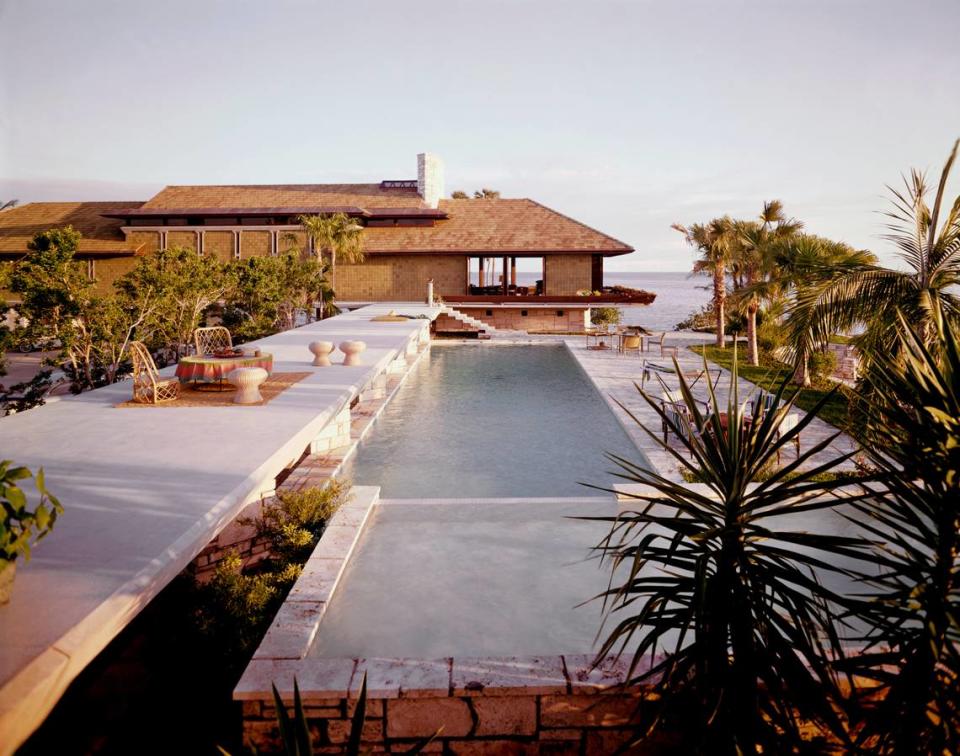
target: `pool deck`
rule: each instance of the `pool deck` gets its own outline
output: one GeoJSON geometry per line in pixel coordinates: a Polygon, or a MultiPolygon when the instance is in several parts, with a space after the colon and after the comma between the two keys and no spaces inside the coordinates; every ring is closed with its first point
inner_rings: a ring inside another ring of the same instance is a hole
{"type": "MultiPolygon", "coordinates": [[[[564,342],[605,399],[633,441],[662,476],[677,482],[682,482],[679,462],[633,420],[624,407],[661,439],[661,418],[643,398],[633,384],[641,382],[643,358],[661,365],[672,365],[672,356],[660,357],[658,347],[640,355],[587,349],[584,337],[565,337],[564,342]]],[[[667,335],[666,344],[679,346],[677,360],[682,371],[686,372],[703,370],[703,358],[688,347],[708,343],[702,334],[678,332],[667,335]]],[[[847,433],[840,433],[829,446],[812,457],[811,464],[819,464],[857,450],[857,444],[847,433]]],[[[838,433],[837,428],[815,417],[801,435],[801,450],[810,448],[838,433]]],[[[718,402],[722,407],[728,402],[731,373],[709,362],[718,402]]],[[[645,383],[645,390],[658,400],[662,391],[658,376],[663,379],[669,390],[679,389],[679,379],[673,374],[652,373],[645,383]]],[[[741,402],[758,394],[757,385],[739,377],[737,390],[741,402]]],[[[705,401],[709,397],[705,376],[697,382],[692,391],[695,398],[705,401]]],[[[791,443],[784,451],[784,464],[793,459],[794,448],[791,443]]],[[[673,448],[685,452],[672,434],[669,439],[673,448]]],[[[838,469],[854,469],[852,459],[838,469]]],[[[798,408],[794,408],[801,417],[807,414],[798,408]]]]}
{"type": "MultiPolygon", "coordinates": [[[[424,335],[429,319],[414,319],[399,323],[371,323],[370,318],[394,309],[403,314],[435,316],[439,309],[407,304],[371,306],[253,342],[274,355],[274,372],[311,372],[263,407],[178,407],[123,409],[115,406],[129,398],[132,384],[126,381],[0,420],[0,447],[19,464],[44,469],[49,487],[66,509],[53,532],[36,549],[31,563],[19,565],[11,602],[0,609],[0,754],[10,754],[44,719],[72,680],[247,504],[272,491],[276,476],[296,459],[334,416],[424,335]],[[360,339],[367,343],[362,366],[313,368],[307,344],[317,339],[335,342],[360,339]]],[[[173,366],[160,372],[172,376],[173,366]]]]}

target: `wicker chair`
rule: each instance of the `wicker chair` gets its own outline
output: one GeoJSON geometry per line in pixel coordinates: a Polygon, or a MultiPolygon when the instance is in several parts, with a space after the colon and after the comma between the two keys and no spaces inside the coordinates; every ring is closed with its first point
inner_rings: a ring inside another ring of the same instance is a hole
{"type": "Polygon", "coordinates": [[[138,341],[134,341],[129,344],[129,349],[132,361],[134,382],[133,393],[133,401],[140,403],[157,404],[178,399],[180,391],[180,385],[177,379],[160,379],[157,368],[149,351],[143,343],[138,341]]]}
{"type": "Polygon", "coordinates": [[[232,348],[232,338],[228,329],[222,326],[196,328],[194,332],[194,341],[196,349],[196,353],[201,356],[215,353],[224,350],[232,348]]]}

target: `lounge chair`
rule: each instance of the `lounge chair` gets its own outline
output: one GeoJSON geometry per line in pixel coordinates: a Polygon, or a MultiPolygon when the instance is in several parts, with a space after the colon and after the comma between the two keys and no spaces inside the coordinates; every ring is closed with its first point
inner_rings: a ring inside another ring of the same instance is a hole
{"type": "Polygon", "coordinates": [[[232,338],[229,330],[222,326],[215,326],[213,327],[204,327],[195,329],[194,334],[194,341],[197,354],[201,356],[214,354],[221,351],[232,348],[232,338]]]}
{"type": "MultiPolygon", "coordinates": [[[[642,366],[641,387],[643,387],[646,381],[654,374],[663,374],[674,375],[678,373],[672,365],[664,365],[646,360],[644,360],[642,366]]],[[[692,380],[691,387],[695,385],[705,374],[709,383],[710,379],[710,373],[709,369],[700,368],[695,370],[681,370],[680,373],[685,379],[692,380]]],[[[716,372],[716,380],[711,384],[716,386],[716,381],[720,381],[721,369],[718,368],[716,372]]]]}
{"type": "MultiPolygon", "coordinates": [[[[694,424],[694,420],[686,403],[681,390],[662,391],[661,400],[661,409],[664,415],[661,420],[664,444],[668,442],[668,436],[671,431],[679,437],[688,440],[701,433],[701,429],[694,424]]],[[[708,403],[697,400],[698,404],[703,404],[702,414],[705,419],[710,413],[710,408],[708,403]]]]}
{"type": "Polygon", "coordinates": [[[160,378],[157,368],[150,352],[142,342],[134,341],[128,345],[133,365],[133,402],[157,404],[178,399],[180,392],[180,383],[176,378],[168,379],[160,378]]]}

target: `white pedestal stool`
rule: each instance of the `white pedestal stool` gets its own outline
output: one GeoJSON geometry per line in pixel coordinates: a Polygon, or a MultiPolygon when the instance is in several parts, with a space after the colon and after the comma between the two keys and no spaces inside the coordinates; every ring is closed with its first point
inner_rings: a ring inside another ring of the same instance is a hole
{"type": "Polygon", "coordinates": [[[266,381],[268,374],[265,369],[257,367],[244,367],[235,369],[227,375],[228,382],[236,386],[238,390],[232,402],[239,404],[254,404],[264,400],[259,390],[260,385],[266,381]]]}
{"type": "Polygon", "coordinates": [[[345,354],[345,358],[342,364],[345,366],[354,366],[362,364],[360,355],[366,348],[365,342],[361,341],[344,341],[339,344],[339,349],[345,354]]]}
{"type": "Polygon", "coordinates": [[[330,366],[331,364],[329,357],[334,348],[333,342],[325,341],[314,341],[309,344],[308,348],[315,355],[311,366],[330,366]]]}

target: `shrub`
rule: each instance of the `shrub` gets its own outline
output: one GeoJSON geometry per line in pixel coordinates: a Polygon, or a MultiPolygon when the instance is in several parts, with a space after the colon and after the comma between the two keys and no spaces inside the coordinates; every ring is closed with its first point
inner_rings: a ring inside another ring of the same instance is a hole
{"type": "Polygon", "coordinates": [[[759,349],[768,353],[772,353],[786,344],[785,330],[782,324],[776,318],[767,318],[758,325],[757,334],[757,340],[759,349]]]}
{"type": "Polygon", "coordinates": [[[591,322],[595,325],[618,325],[621,321],[622,313],[618,307],[596,307],[591,309],[591,322]]]}
{"type": "Polygon", "coordinates": [[[276,562],[305,561],[322,533],[325,524],[341,504],[346,488],[344,482],[332,481],[324,487],[313,487],[300,490],[279,492],[274,501],[264,506],[259,516],[253,520],[258,535],[268,540],[270,544],[271,559],[276,562]]]}
{"type": "Polygon", "coordinates": [[[821,381],[831,375],[837,369],[837,358],[836,353],[831,350],[811,353],[808,365],[811,379],[814,382],[821,381]]]}
{"type": "Polygon", "coordinates": [[[242,558],[236,553],[231,553],[218,564],[213,577],[207,584],[198,587],[195,616],[196,626],[215,649],[226,657],[227,665],[241,665],[246,662],[263,636],[273,617],[300,573],[302,565],[309,556],[321,536],[327,521],[340,505],[348,488],[347,484],[332,480],[327,486],[280,493],[273,501],[264,505],[258,517],[241,520],[241,524],[254,524],[258,535],[268,540],[270,557],[250,572],[245,572],[242,558]]]}

